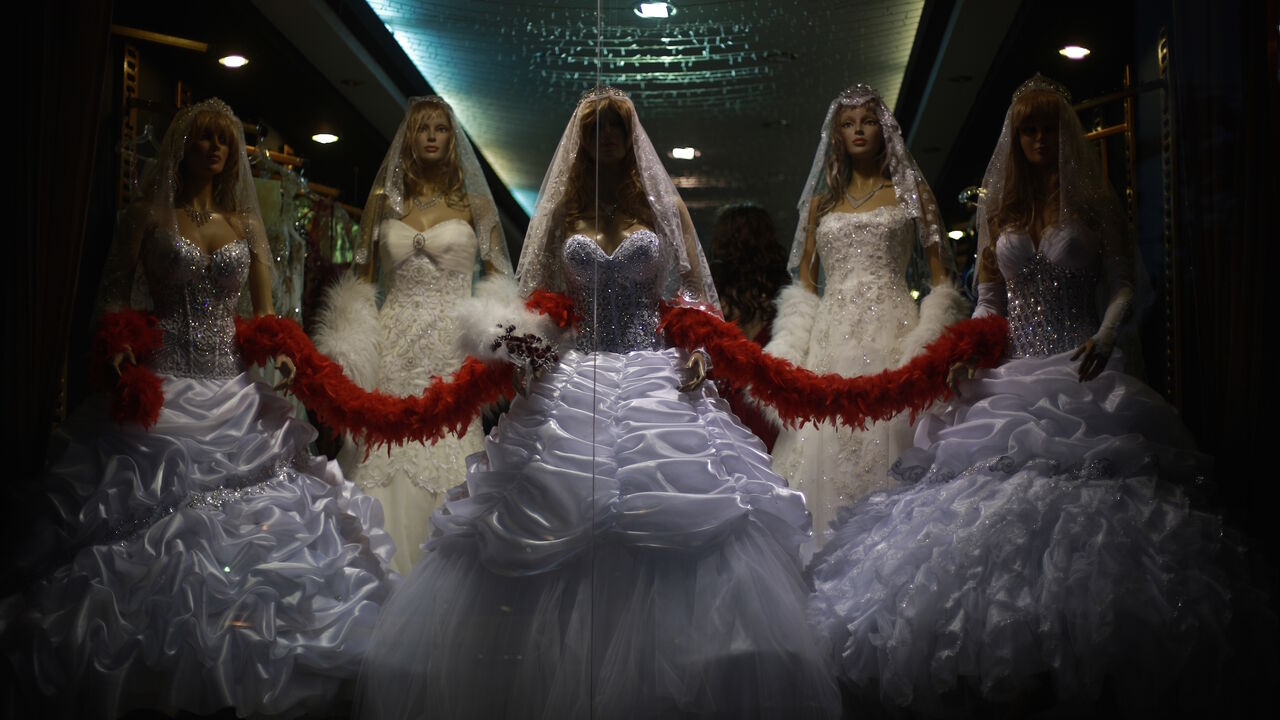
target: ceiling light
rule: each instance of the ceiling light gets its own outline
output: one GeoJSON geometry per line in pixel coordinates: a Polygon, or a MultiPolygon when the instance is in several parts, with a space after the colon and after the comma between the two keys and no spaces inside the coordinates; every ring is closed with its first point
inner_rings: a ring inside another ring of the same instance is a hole
{"type": "Polygon", "coordinates": [[[231,54],[218,59],[219,63],[227,68],[236,69],[248,64],[249,60],[243,56],[235,54],[231,54]]]}
{"type": "Polygon", "coordinates": [[[1059,50],[1059,54],[1073,60],[1081,60],[1092,52],[1087,48],[1076,45],[1067,45],[1059,50]]]}
{"type": "Polygon", "coordinates": [[[634,13],[641,18],[652,19],[663,19],[668,18],[676,14],[676,9],[672,4],[665,2],[638,2],[634,9],[634,13]]]}
{"type": "Polygon", "coordinates": [[[336,135],[331,133],[318,133],[312,136],[312,140],[321,144],[330,144],[336,142],[340,138],[336,135]]]}
{"type": "Polygon", "coordinates": [[[965,232],[961,230],[953,230],[948,233],[948,237],[953,240],[957,240],[961,239],[965,236],[965,232]]]}
{"type": "Polygon", "coordinates": [[[692,147],[676,147],[671,149],[670,156],[675,159],[690,160],[701,155],[700,151],[692,147]]]}

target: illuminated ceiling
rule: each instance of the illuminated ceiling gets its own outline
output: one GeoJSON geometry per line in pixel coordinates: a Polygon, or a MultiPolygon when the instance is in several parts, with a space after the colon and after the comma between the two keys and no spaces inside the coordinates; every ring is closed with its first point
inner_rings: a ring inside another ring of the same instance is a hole
{"type": "MultiPolygon", "coordinates": [[[[668,166],[705,235],[713,210],[726,203],[751,200],[767,205],[782,226],[795,221],[793,207],[815,148],[825,107],[839,90],[858,81],[877,86],[891,107],[896,101],[924,4],[923,0],[774,1],[676,0],[677,14],[668,20],[642,19],[633,12],[636,3],[606,2],[598,24],[595,1],[369,0],[372,7],[431,86],[453,104],[467,132],[523,205],[530,209],[540,181],[577,98],[597,81],[597,53],[601,80],[629,91],[643,123],[661,152],[677,145],[698,147],[701,157],[687,161],[668,159],[668,166]]],[[[791,227],[780,227],[782,236],[790,236],[791,227]]]]}

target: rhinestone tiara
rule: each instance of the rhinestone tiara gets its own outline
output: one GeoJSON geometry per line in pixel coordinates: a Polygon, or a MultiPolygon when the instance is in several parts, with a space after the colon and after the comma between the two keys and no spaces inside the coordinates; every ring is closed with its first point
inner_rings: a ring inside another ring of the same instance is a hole
{"type": "Polygon", "coordinates": [[[872,86],[862,83],[858,83],[842,91],[839,96],[839,103],[842,105],[860,105],[865,103],[872,99],[883,102],[881,96],[872,86]]]}
{"type": "Polygon", "coordinates": [[[452,110],[451,105],[442,97],[435,94],[430,95],[410,97],[408,101],[408,106],[411,107],[418,104],[426,103],[440,105],[452,110]]]}
{"type": "Polygon", "coordinates": [[[1071,95],[1068,89],[1060,83],[1037,72],[1033,77],[1021,84],[1011,97],[1015,102],[1028,92],[1048,92],[1060,95],[1069,105],[1071,102],[1071,95]]]}
{"type": "Polygon", "coordinates": [[[598,85],[583,93],[579,100],[579,103],[590,100],[601,99],[608,97],[613,97],[629,99],[628,94],[620,89],[607,85],[598,85]]]}

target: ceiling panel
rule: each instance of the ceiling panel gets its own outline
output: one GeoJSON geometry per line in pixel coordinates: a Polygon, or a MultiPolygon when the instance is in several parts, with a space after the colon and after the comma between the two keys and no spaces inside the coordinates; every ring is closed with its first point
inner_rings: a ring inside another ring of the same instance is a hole
{"type": "Polygon", "coordinates": [[[670,20],[646,20],[633,13],[634,3],[606,2],[598,18],[595,2],[576,0],[525,2],[470,0],[370,0],[370,5],[433,88],[452,103],[477,146],[521,202],[531,210],[535,193],[578,96],[597,82],[597,56],[600,79],[630,92],[641,119],[660,151],[687,144],[702,151],[698,159],[666,161],[704,234],[717,207],[729,202],[753,201],[766,205],[783,227],[795,221],[794,209],[818,136],[819,126],[829,100],[844,87],[862,81],[878,87],[891,107],[896,100],[924,4],[923,0],[851,0],[844,2],[801,0],[728,2],[721,0],[674,2],[678,12],[670,20]]]}

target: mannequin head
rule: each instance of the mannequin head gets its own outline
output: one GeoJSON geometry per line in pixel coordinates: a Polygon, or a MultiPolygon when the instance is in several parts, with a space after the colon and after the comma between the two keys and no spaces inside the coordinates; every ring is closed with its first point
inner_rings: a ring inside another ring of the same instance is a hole
{"type": "Polygon", "coordinates": [[[1035,230],[1056,220],[1058,207],[1058,167],[1060,112],[1071,111],[1060,94],[1046,89],[1029,89],[1016,94],[1009,111],[1010,141],[1014,146],[1008,150],[1002,197],[993,199],[992,223],[997,231],[1012,228],[1035,230]]]}
{"type": "Polygon", "coordinates": [[[597,197],[604,203],[616,203],[615,215],[627,221],[652,226],[653,213],[648,203],[639,174],[632,142],[635,119],[634,107],[617,91],[595,94],[581,101],[578,112],[579,149],[569,176],[566,194],[566,220],[571,223],[585,217],[594,217],[597,197]]]}
{"type": "Polygon", "coordinates": [[[451,205],[465,200],[465,190],[454,137],[456,130],[448,107],[443,100],[431,99],[415,103],[409,110],[405,128],[405,136],[401,151],[401,159],[404,169],[405,197],[415,197],[425,194],[442,193],[451,205]]]}
{"type": "Polygon", "coordinates": [[[819,202],[819,213],[827,213],[836,206],[845,192],[856,167],[887,179],[891,177],[891,157],[887,150],[885,135],[886,129],[881,119],[886,111],[878,97],[873,96],[860,104],[843,105],[837,109],[832,121],[824,171],[826,189],[819,202]]]}
{"type": "Polygon", "coordinates": [[[242,151],[238,146],[239,134],[231,116],[211,110],[199,110],[193,118],[185,140],[182,158],[178,170],[176,201],[180,204],[190,199],[184,192],[191,192],[193,188],[211,186],[213,208],[224,211],[234,211],[234,199],[242,151]]]}

